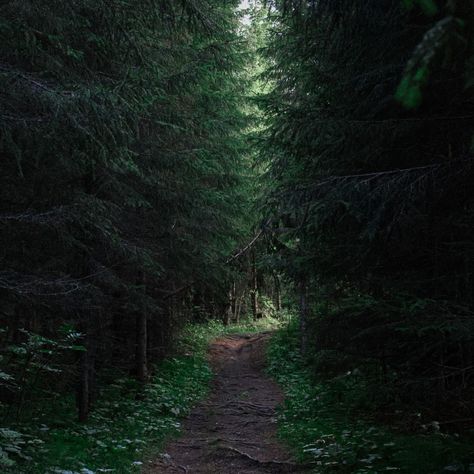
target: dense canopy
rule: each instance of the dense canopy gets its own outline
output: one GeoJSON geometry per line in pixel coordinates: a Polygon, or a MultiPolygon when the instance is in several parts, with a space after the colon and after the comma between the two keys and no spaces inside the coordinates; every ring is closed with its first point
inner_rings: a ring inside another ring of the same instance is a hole
{"type": "MultiPolygon", "coordinates": [[[[11,0],[0,5],[0,408],[6,425],[19,429],[47,404],[67,404],[84,423],[104,391],[123,377],[134,377],[142,391],[161,360],[173,353],[175,340],[184,326],[216,319],[227,325],[250,315],[251,319],[298,314],[301,354],[314,376],[336,378],[356,367],[366,390],[377,392],[377,406],[410,403],[436,414],[446,410],[452,419],[472,419],[474,375],[474,4],[459,0],[276,0],[241,2],[234,0],[93,0],[11,0]]],[[[18,466],[23,460],[15,450],[0,451],[0,466],[18,466]]],[[[10,443],[13,435],[1,434],[10,443]]]]}

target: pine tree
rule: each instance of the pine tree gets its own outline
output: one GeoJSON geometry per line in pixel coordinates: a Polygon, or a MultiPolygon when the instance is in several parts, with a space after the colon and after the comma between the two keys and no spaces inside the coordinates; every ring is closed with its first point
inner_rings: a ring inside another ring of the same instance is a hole
{"type": "MultiPolygon", "coordinates": [[[[248,191],[250,176],[243,171],[246,118],[243,94],[247,85],[240,72],[246,59],[234,2],[200,1],[115,2],[82,0],[75,2],[44,0],[36,2],[11,2],[0,6],[1,57],[0,70],[0,147],[2,158],[0,220],[2,224],[1,306],[8,308],[1,320],[9,328],[2,341],[3,348],[23,342],[27,331],[57,340],[61,328],[67,326],[85,350],[68,355],[69,390],[76,384],[80,419],[86,419],[96,389],[94,375],[99,367],[112,365],[132,372],[144,383],[148,378],[151,363],[167,353],[176,329],[193,316],[192,294],[202,290],[204,299],[216,301],[216,315],[227,302],[227,292],[232,280],[232,269],[222,263],[248,238],[248,191]]],[[[16,378],[20,363],[4,368],[16,378]]]]}
{"type": "Polygon", "coordinates": [[[451,367],[468,367],[471,360],[464,326],[472,336],[472,276],[474,260],[469,230],[472,226],[473,131],[472,60],[473,9],[462,2],[448,2],[434,9],[434,2],[381,1],[319,2],[280,1],[268,2],[271,36],[267,51],[269,66],[267,75],[273,89],[259,99],[270,121],[262,136],[262,157],[270,164],[273,189],[267,195],[267,205],[273,218],[273,238],[280,249],[278,261],[285,261],[286,272],[300,289],[309,286],[313,310],[320,314],[313,317],[306,331],[314,350],[335,349],[375,360],[410,378],[418,377],[417,387],[433,388],[429,381],[446,376],[440,367],[448,362],[451,367]]]}

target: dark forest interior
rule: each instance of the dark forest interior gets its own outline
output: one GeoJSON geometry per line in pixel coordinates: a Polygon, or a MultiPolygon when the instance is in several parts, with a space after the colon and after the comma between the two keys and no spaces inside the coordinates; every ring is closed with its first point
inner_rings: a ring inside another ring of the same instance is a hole
{"type": "MultiPolygon", "coordinates": [[[[474,2],[467,0],[77,0],[5,0],[0,5],[0,471],[16,473],[180,472],[144,468],[179,430],[180,420],[207,394],[212,375],[206,354],[208,343],[224,334],[274,331],[267,348],[267,372],[279,382],[288,401],[279,409],[278,436],[296,461],[316,473],[379,473],[387,471],[413,473],[474,472],[474,2]]],[[[282,472],[266,465],[260,472],[282,472]]]]}

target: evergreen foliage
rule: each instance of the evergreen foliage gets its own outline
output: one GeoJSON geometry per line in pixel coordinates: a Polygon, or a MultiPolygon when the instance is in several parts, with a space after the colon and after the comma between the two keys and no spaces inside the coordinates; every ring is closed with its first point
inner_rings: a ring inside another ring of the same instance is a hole
{"type": "Polygon", "coordinates": [[[308,339],[313,351],[334,350],[355,356],[354,366],[367,357],[378,362],[380,383],[389,374],[397,374],[395,384],[405,396],[425,397],[427,393],[445,400],[460,392],[467,398],[474,379],[472,346],[474,248],[471,241],[474,222],[472,139],[474,122],[473,69],[474,8],[467,2],[401,2],[397,0],[342,2],[268,1],[271,39],[266,51],[269,66],[266,75],[273,88],[261,96],[260,103],[269,120],[262,136],[262,160],[269,162],[272,187],[266,197],[273,221],[268,230],[275,250],[275,264],[284,267],[304,299],[309,292],[313,307],[304,318],[303,338],[308,339]]]}
{"type": "Polygon", "coordinates": [[[0,151],[2,159],[0,183],[1,258],[0,285],[2,368],[2,400],[14,405],[60,392],[76,390],[80,417],[84,420],[98,393],[97,379],[103,368],[113,366],[146,381],[148,365],[167,354],[176,328],[211,308],[221,318],[227,305],[227,292],[236,271],[224,261],[249,238],[253,222],[248,215],[251,198],[248,191],[253,179],[243,166],[247,157],[244,132],[248,122],[245,112],[246,77],[241,73],[247,61],[234,1],[224,2],[209,0],[116,2],[39,0],[4,2],[0,8],[0,151]],[[63,337],[71,338],[66,346],[63,337]]]}
{"type": "MultiPolygon", "coordinates": [[[[238,0],[93,0],[11,0],[0,4],[0,413],[11,429],[0,430],[0,439],[11,451],[0,451],[0,468],[18,461],[25,442],[20,427],[46,405],[75,407],[80,423],[99,416],[109,390],[134,376],[133,397],[170,398],[171,384],[148,385],[154,366],[171,353],[176,332],[187,323],[218,319],[226,326],[250,312],[256,325],[263,316],[285,316],[292,302],[299,305],[300,356],[294,352],[295,332],[281,345],[289,351],[288,366],[275,348],[273,355],[289,381],[315,385],[313,376],[345,390],[346,372],[358,373],[357,396],[375,392],[372,408],[422,406],[426,413],[472,422],[474,314],[474,5],[462,0],[253,0],[244,12],[238,0]],[[310,367],[299,372],[304,360],[310,367]]],[[[210,375],[200,361],[193,376],[191,362],[160,366],[187,394],[191,378],[204,387],[210,375]]],[[[296,390],[294,416],[306,413],[301,393],[296,390]]],[[[192,336],[202,341],[215,332],[211,324],[192,336]]],[[[136,407],[125,400],[126,411],[136,407]]]]}

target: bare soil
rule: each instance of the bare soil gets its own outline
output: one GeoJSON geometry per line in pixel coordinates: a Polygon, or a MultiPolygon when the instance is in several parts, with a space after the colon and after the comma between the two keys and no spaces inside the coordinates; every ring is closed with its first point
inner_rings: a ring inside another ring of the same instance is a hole
{"type": "Polygon", "coordinates": [[[310,472],[306,467],[296,464],[285,449],[276,439],[276,407],[283,402],[283,395],[278,385],[263,373],[265,358],[265,345],[270,336],[269,332],[250,335],[232,335],[218,339],[210,347],[210,358],[215,374],[212,390],[209,399],[197,406],[183,424],[183,437],[170,443],[161,458],[151,461],[143,472],[147,474],[161,473],[220,474],[244,474],[310,472]]]}

